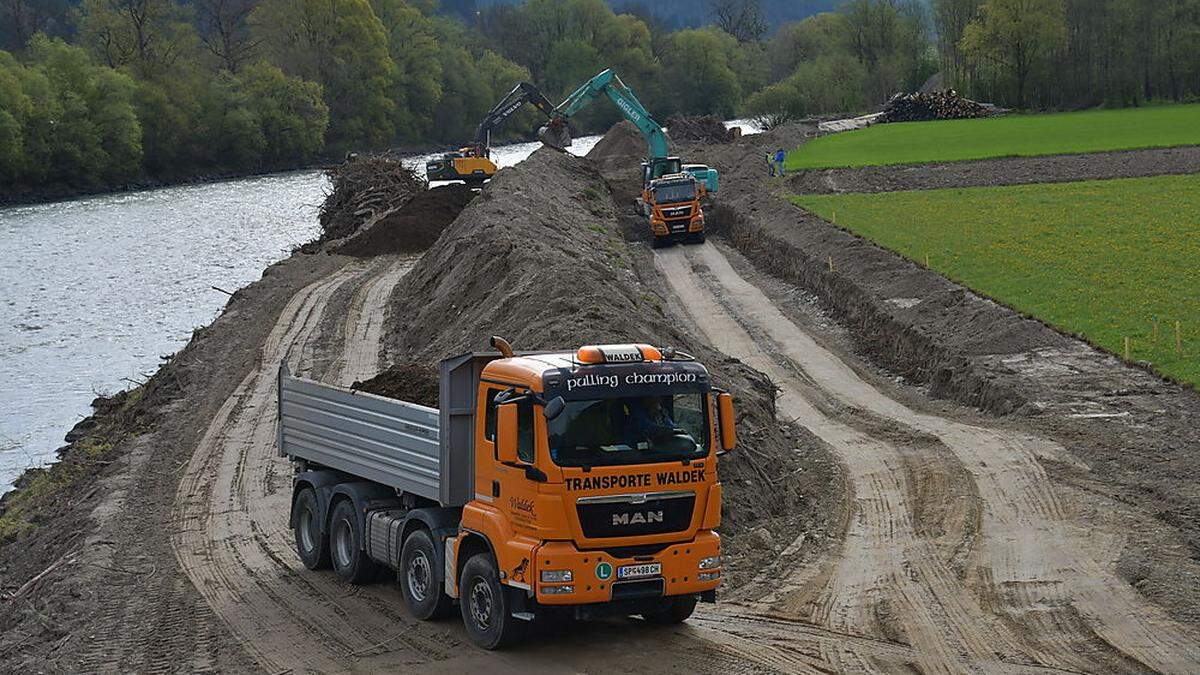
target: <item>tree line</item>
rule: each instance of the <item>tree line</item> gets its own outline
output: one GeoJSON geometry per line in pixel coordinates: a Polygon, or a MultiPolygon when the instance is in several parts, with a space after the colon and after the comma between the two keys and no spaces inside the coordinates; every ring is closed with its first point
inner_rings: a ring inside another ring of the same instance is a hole
{"type": "MultiPolygon", "coordinates": [[[[1065,107],[1189,99],[1200,89],[1200,0],[844,0],[837,9],[775,27],[762,0],[700,0],[710,24],[699,28],[671,29],[648,2],[623,1],[618,12],[602,0],[526,0],[462,12],[463,3],[433,0],[0,0],[0,166],[0,183],[7,188],[53,184],[95,189],[145,180],[174,180],[198,175],[283,169],[361,149],[466,142],[489,107],[520,80],[533,81],[556,101],[603,68],[613,67],[660,120],[675,114],[764,115],[774,119],[874,109],[896,91],[917,89],[939,71],[943,82],[980,98],[1015,107],[1065,107]]],[[[576,118],[583,130],[602,130],[619,118],[614,106],[600,104],[576,118]]],[[[514,137],[537,126],[536,112],[526,109],[503,130],[514,137]]]]}

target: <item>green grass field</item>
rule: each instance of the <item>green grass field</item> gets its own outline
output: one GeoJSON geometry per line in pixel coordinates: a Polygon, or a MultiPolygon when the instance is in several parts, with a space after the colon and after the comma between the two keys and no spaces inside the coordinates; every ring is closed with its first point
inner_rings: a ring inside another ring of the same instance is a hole
{"type": "Polygon", "coordinates": [[[821,137],[789,153],[785,166],[789,170],[958,161],[1013,156],[1033,156],[1107,151],[1200,144],[1200,104],[1052,114],[1011,115],[978,120],[955,120],[877,125],[866,129],[821,137]]]}
{"type": "Polygon", "coordinates": [[[1123,354],[1125,337],[1132,339],[1132,359],[1152,362],[1159,371],[1180,380],[1200,385],[1200,175],[1192,175],[1028,186],[793,197],[794,203],[924,265],[927,255],[931,268],[951,279],[1067,331],[1078,333],[1116,354],[1123,354]],[[1182,357],[1175,354],[1175,321],[1182,326],[1182,357]],[[1154,340],[1154,319],[1159,325],[1159,340],[1154,340]]]}

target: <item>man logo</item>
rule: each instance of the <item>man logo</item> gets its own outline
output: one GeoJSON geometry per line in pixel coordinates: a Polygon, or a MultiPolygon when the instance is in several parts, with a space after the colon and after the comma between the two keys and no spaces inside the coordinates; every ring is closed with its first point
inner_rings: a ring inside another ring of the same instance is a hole
{"type": "Polygon", "coordinates": [[[652,511],[631,513],[613,514],[611,523],[615,526],[655,523],[662,523],[664,519],[663,511],[652,511]]]}

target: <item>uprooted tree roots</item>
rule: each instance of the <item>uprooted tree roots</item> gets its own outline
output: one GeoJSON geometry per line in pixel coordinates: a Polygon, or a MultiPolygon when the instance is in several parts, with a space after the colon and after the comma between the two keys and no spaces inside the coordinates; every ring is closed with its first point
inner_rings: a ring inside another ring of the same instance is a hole
{"type": "Polygon", "coordinates": [[[354,155],[343,164],[327,169],[333,188],[320,208],[319,220],[323,230],[322,240],[335,240],[353,234],[362,224],[399,208],[413,197],[427,188],[427,182],[413,170],[405,166],[398,157],[390,153],[368,155],[354,155]]]}

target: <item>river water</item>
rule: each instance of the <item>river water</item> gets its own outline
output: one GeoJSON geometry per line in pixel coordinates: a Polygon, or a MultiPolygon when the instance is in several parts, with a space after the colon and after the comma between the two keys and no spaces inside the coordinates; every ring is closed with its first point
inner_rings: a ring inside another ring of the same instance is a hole
{"type": "MultiPolygon", "coordinates": [[[[110,394],[147,379],[157,368],[161,358],[186,345],[194,328],[209,324],[225,305],[228,296],[212,287],[233,291],[259,278],[263,270],[318,234],[317,211],[329,183],[320,171],[300,171],[214,183],[165,188],[29,206],[0,209],[0,495],[26,469],[51,463],[69,428],[90,413],[90,402],[99,394],[110,394]]],[[[493,159],[501,168],[521,161],[541,145],[535,142],[493,147],[493,159]]],[[[583,156],[597,143],[599,135],[576,139],[569,151],[583,156]]],[[[423,174],[428,155],[406,159],[423,174]]],[[[743,121],[733,121],[749,134],[757,131],[743,121]]]]}
{"type": "MultiPolygon", "coordinates": [[[[157,369],[161,357],[183,348],[195,328],[211,322],[227,302],[227,296],[211,287],[233,291],[259,278],[264,269],[320,233],[316,215],[329,183],[320,171],[301,171],[215,183],[165,188],[29,206],[0,209],[0,494],[7,492],[23,470],[52,462],[67,430],[90,412],[90,403],[99,393],[110,394],[143,381],[157,369]]],[[[535,142],[493,147],[493,158],[502,168],[521,161],[541,145],[535,142]]],[[[577,138],[570,151],[585,155],[600,137],[577,138]]],[[[407,159],[423,173],[426,155],[407,159]]]]}

